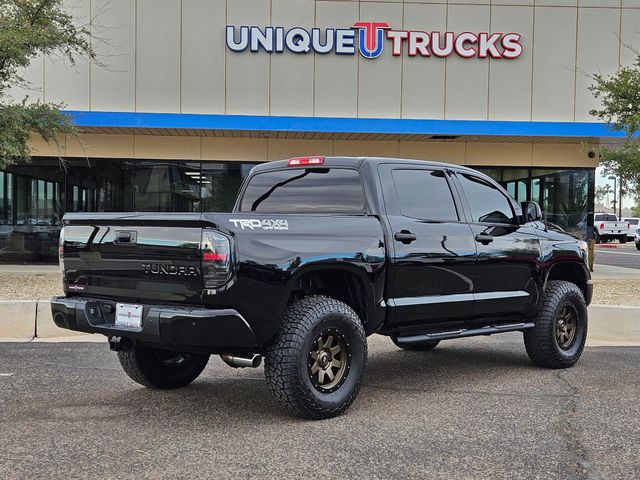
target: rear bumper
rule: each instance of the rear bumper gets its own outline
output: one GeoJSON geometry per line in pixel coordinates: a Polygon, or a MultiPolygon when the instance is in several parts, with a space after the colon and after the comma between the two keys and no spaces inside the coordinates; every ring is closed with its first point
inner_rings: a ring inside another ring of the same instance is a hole
{"type": "Polygon", "coordinates": [[[117,336],[128,338],[140,342],[159,345],[175,345],[208,349],[213,352],[220,350],[253,348],[257,346],[257,339],[252,329],[245,319],[234,309],[209,309],[201,307],[162,305],[143,305],[142,328],[115,326],[115,301],[78,297],[53,297],[51,303],[53,320],[58,327],[81,332],[103,334],[110,337],[117,336]]]}

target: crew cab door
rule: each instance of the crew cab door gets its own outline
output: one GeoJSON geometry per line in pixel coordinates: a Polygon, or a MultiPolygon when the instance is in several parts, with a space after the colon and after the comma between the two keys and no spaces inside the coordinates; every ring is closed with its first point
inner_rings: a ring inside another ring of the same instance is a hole
{"type": "Polygon", "coordinates": [[[441,169],[415,166],[383,164],[378,168],[383,190],[388,225],[390,232],[392,276],[393,282],[387,304],[395,310],[394,321],[395,325],[418,324],[449,319],[465,319],[472,310],[476,254],[475,242],[469,225],[465,223],[458,198],[450,183],[449,174],[441,169]]]}
{"type": "Polygon", "coordinates": [[[481,176],[459,171],[455,175],[456,182],[466,200],[465,206],[477,249],[477,269],[474,292],[475,302],[472,312],[472,317],[518,315],[531,313],[541,296],[539,260],[541,254],[539,239],[532,224],[519,224],[519,213],[514,209],[515,205],[498,185],[481,176]]]}

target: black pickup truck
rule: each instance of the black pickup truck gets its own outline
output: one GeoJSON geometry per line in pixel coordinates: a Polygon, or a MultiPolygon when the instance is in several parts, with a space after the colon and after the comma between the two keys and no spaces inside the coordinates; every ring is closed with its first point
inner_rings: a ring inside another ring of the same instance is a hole
{"type": "Polygon", "coordinates": [[[492,179],[471,169],[449,164],[379,158],[312,157],[295,158],[256,166],[242,185],[232,213],[79,213],[65,215],[59,250],[65,296],[52,299],[52,315],[58,327],[106,335],[124,370],[133,380],[148,387],[164,389],[182,387],[197,379],[213,353],[233,367],[257,367],[264,356],[267,385],[279,403],[295,415],[314,419],[335,416],[347,409],[359,391],[367,358],[367,336],[375,333],[388,336],[401,350],[430,351],[442,340],[522,330],[527,354],[536,365],[549,368],[570,368],[582,354],[587,332],[587,307],[593,294],[585,243],[542,222],[540,207],[534,203],[517,203],[492,179]]]}

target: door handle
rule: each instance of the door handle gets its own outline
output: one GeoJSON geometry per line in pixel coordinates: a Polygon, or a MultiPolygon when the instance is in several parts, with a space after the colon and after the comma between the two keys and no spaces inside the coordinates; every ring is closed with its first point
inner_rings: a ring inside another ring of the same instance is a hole
{"type": "Polygon", "coordinates": [[[394,234],[394,239],[403,243],[404,244],[409,244],[417,239],[417,235],[407,230],[403,230],[394,234]]]}
{"type": "Polygon", "coordinates": [[[137,232],[133,231],[117,231],[116,236],[113,241],[114,244],[127,245],[132,245],[136,243],[137,239],[137,232]]]}
{"type": "Polygon", "coordinates": [[[489,243],[493,242],[494,238],[493,236],[484,234],[478,234],[475,236],[475,240],[480,243],[484,245],[488,245],[489,243]]]}

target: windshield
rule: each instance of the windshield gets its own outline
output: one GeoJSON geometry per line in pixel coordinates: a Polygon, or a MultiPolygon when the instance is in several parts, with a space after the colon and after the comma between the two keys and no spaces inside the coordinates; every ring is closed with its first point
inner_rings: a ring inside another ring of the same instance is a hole
{"type": "Polygon", "coordinates": [[[351,169],[337,168],[310,168],[304,169],[293,168],[257,174],[250,179],[240,203],[240,211],[245,212],[274,213],[362,213],[365,209],[364,192],[359,172],[351,169]]]}

